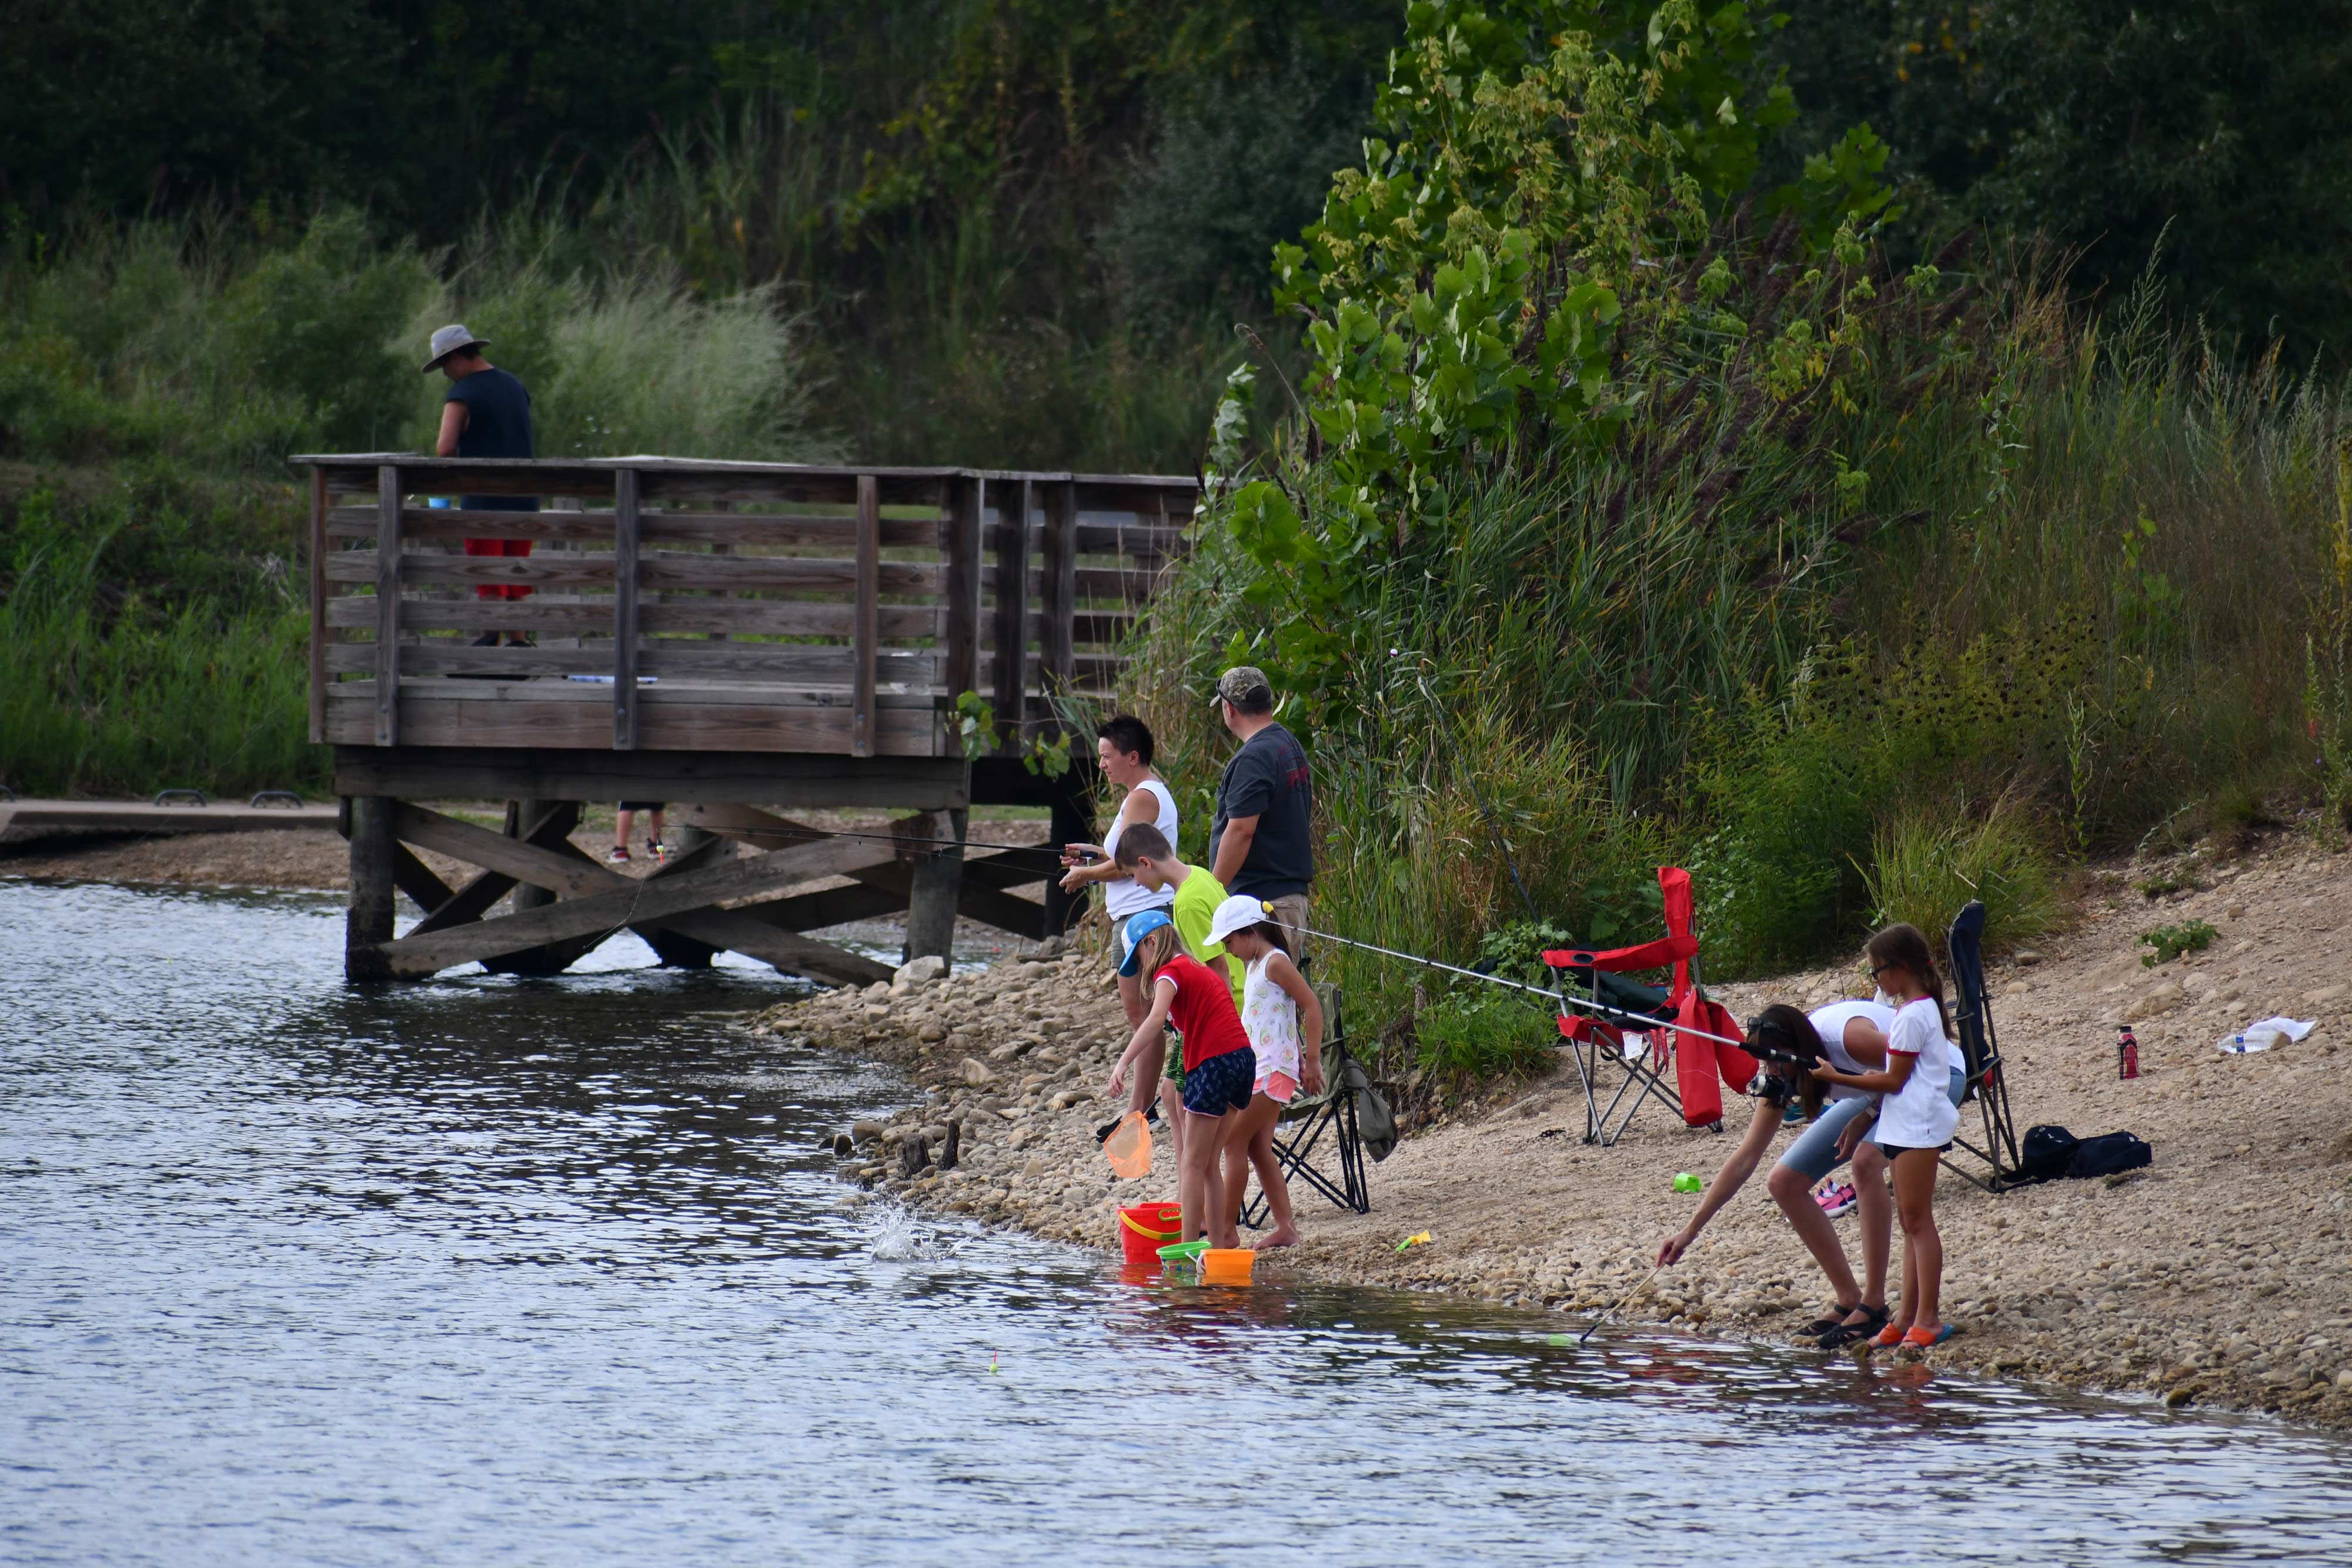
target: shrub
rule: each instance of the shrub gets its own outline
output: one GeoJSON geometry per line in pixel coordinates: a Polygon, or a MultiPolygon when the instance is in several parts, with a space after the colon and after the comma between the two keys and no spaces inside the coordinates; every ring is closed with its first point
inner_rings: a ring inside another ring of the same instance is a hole
{"type": "Polygon", "coordinates": [[[2218,934],[2215,928],[2202,919],[2192,919],[2183,923],[2158,927],[2141,935],[2137,942],[2152,950],[2142,957],[2143,967],[2152,967],[2172,961],[2187,953],[2202,951],[2209,947],[2218,934]]]}
{"type": "Polygon", "coordinates": [[[1445,1082],[1457,1085],[1497,1077],[1528,1075],[1547,1063],[1559,1040],[1556,1020],[1529,998],[1502,989],[1484,988],[1451,993],[1415,1016],[1413,1030],[1419,1065],[1423,1071],[1445,1082]]]}
{"type": "Polygon", "coordinates": [[[1877,833],[1866,878],[1877,924],[1908,923],[1933,936],[1942,934],[1967,902],[1981,899],[1987,909],[1985,945],[1991,951],[2010,950],[2040,937],[2053,927],[2062,915],[2056,873],[2026,814],[2012,798],[2003,797],[1976,821],[1959,810],[1906,809],[1877,833]]]}

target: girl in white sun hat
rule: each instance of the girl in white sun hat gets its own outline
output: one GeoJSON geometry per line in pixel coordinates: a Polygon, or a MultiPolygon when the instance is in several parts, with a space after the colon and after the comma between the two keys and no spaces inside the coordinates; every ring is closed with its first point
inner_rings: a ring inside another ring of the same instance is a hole
{"type": "Polygon", "coordinates": [[[1252,1098],[1225,1147],[1224,1218],[1227,1227],[1236,1226],[1249,1172],[1255,1167],[1267,1199],[1273,1230],[1254,1244],[1261,1249],[1296,1245],[1299,1239],[1284,1178],[1273,1147],[1274,1128],[1284,1108],[1302,1087],[1311,1095],[1324,1088],[1320,1045],[1325,1022],[1320,1002],[1290,957],[1286,936],[1270,904],[1249,895],[1234,895],[1217,906],[1208,936],[1244,969],[1241,1019],[1256,1060],[1252,1098]]]}

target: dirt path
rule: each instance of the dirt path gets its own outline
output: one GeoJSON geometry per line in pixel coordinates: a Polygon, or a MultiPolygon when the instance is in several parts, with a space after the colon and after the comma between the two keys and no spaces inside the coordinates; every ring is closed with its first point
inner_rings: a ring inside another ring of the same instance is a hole
{"type": "MultiPolygon", "coordinates": [[[[2352,860],[2296,839],[2235,865],[2165,867],[2189,885],[2151,902],[2117,873],[2103,877],[2079,925],[2032,964],[1998,963],[1990,977],[2019,1127],[2049,1121],[2085,1135],[2129,1128],[2155,1146],[2153,1169],[2114,1184],[2065,1180],[1991,1197],[1947,1172],[1937,1197],[1948,1256],[1944,1314],[1964,1333],[1926,1357],[1933,1364],[2352,1423],[2352,860]],[[2214,1041],[2252,1019],[2280,1011],[2320,1025],[2305,1042],[2253,1056],[2221,1056],[2214,1041]],[[2139,933],[2195,917],[2219,929],[2210,948],[2153,971],[2140,966],[2139,933]],[[2143,1076],[2117,1081],[2113,1020],[2136,1016],[2143,1076]]],[[[1094,1097],[1125,1030],[1102,963],[1076,954],[919,988],[836,993],[774,1009],[759,1025],[908,1062],[930,1095],[852,1160],[851,1173],[917,1201],[1098,1247],[1114,1246],[1116,1206],[1174,1194],[1168,1153],[1143,1182],[1113,1182],[1087,1130],[1108,1114],[1094,1097]],[[902,1181],[888,1145],[962,1124],[963,1167],[902,1181]]],[[[1614,1148],[1583,1147],[1573,1081],[1558,1076],[1511,1089],[1407,1139],[1372,1173],[1373,1215],[1340,1215],[1308,1194],[1299,1207],[1307,1242],[1282,1266],[1311,1278],[1444,1289],[1585,1313],[1614,1301],[1645,1274],[1658,1245],[1696,1203],[1670,1186],[1677,1171],[1710,1175],[1747,1119],[1735,1102],[1725,1135],[1688,1130],[1653,1106],[1614,1148]],[[1399,1255],[1396,1240],[1424,1229],[1433,1243],[1399,1255]]],[[[1636,1298],[1633,1315],[1781,1342],[1826,1301],[1821,1277],[1766,1196],[1760,1171],[1685,1260],[1636,1298]]],[[[1771,999],[1827,1001],[1861,982],[1848,966],[1725,989],[1740,1017],[1771,999]]],[[[1854,1219],[1839,1225],[1858,1266],[1854,1219]]]]}

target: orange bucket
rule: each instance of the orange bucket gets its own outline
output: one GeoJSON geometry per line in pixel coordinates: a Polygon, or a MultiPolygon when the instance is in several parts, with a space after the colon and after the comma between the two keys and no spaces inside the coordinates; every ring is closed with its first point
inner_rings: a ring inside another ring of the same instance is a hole
{"type": "Polygon", "coordinates": [[[1201,1259],[1201,1275],[1202,1284],[1244,1285],[1251,1282],[1255,1251],[1247,1249],[1212,1249],[1203,1252],[1201,1259]]]}
{"type": "Polygon", "coordinates": [[[1121,1240],[1126,1262],[1157,1269],[1160,1263],[1159,1248],[1181,1240],[1181,1213],[1180,1203],[1157,1201],[1119,1209],[1121,1240]]]}

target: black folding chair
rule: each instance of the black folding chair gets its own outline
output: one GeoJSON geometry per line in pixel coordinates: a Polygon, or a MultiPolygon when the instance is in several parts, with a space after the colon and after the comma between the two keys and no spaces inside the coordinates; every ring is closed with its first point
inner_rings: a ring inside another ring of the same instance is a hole
{"type": "MultiPolygon", "coordinates": [[[[1388,1107],[1364,1067],[1350,1052],[1340,1019],[1339,988],[1318,986],[1327,1019],[1322,1057],[1326,1088],[1320,1096],[1295,1098],[1285,1109],[1275,1131],[1274,1154],[1287,1183],[1310,1186],[1339,1208],[1360,1214],[1370,1212],[1365,1155],[1383,1160],[1393,1146],[1394,1132],[1388,1107]],[[1337,1166],[1336,1174],[1316,1164],[1316,1155],[1328,1148],[1337,1166]],[[1366,1123],[1374,1135],[1368,1141],[1366,1123]]],[[[1268,1215],[1268,1201],[1262,1184],[1242,1207],[1241,1221],[1253,1229],[1263,1228],[1268,1215]]]]}
{"type": "Polygon", "coordinates": [[[1969,1094],[1979,1106],[1983,1127],[1981,1145],[1956,1135],[1953,1147],[1982,1164],[1987,1173],[1981,1176],[1945,1155],[1942,1164],[1988,1192],[1997,1193],[2018,1184],[2021,1164],[2007,1091],[2005,1064],[1998,1045],[1984,974],[1981,940],[1987,915],[1982,902],[1971,900],[1954,920],[1948,934],[1948,951],[1958,999],[1955,1019],[1963,1053],[1969,1094]]]}

